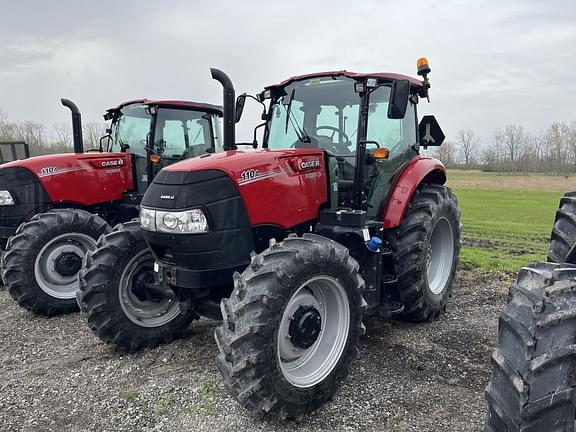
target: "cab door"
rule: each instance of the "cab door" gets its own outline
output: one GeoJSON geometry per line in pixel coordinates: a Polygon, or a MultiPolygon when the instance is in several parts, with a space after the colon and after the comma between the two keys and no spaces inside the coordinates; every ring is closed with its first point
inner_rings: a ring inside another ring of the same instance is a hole
{"type": "Polygon", "coordinates": [[[364,183],[367,202],[367,211],[369,219],[378,219],[383,213],[386,199],[391,189],[395,175],[405,163],[418,154],[416,111],[416,105],[409,100],[405,116],[401,119],[388,119],[388,109],[391,87],[387,86],[382,86],[377,88],[370,94],[367,127],[366,140],[376,142],[377,144],[368,144],[366,150],[364,183]],[[374,158],[376,148],[388,151],[388,158],[374,158]]]}

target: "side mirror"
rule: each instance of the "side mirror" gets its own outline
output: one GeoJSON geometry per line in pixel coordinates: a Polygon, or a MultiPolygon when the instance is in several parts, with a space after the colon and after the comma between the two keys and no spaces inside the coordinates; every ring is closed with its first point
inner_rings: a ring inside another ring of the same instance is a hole
{"type": "Polygon", "coordinates": [[[445,136],[437,121],[433,115],[427,115],[422,118],[419,124],[419,136],[420,146],[424,147],[425,149],[429,146],[439,146],[444,142],[445,136]]]}
{"type": "Polygon", "coordinates": [[[391,93],[388,108],[388,113],[387,115],[389,119],[403,119],[406,113],[409,98],[410,94],[410,82],[407,80],[394,80],[392,86],[391,93]]]}
{"type": "Polygon", "coordinates": [[[235,123],[237,123],[240,121],[244,107],[246,99],[246,93],[242,93],[244,94],[239,95],[236,100],[235,113],[235,123]]]}

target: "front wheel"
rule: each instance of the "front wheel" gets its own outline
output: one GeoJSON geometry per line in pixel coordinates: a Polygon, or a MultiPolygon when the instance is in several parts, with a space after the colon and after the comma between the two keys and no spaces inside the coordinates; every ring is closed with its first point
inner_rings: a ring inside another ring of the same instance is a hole
{"type": "Polygon", "coordinates": [[[51,316],[77,310],[75,296],[78,289],[77,275],[81,267],[84,255],[95,248],[98,238],[103,234],[110,232],[111,228],[101,217],[80,209],[57,209],[49,212],[35,215],[31,220],[20,225],[14,236],[9,239],[6,252],[3,257],[3,279],[10,294],[21,306],[37,314],[51,316]]]}
{"type": "Polygon", "coordinates": [[[448,187],[435,184],[422,184],[412,198],[401,226],[386,233],[392,249],[401,300],[405,308],[401,317],[409,321],[418,322],[432,319],[440,314],[445,308],[450,295],[459,259],[461,231],[460,224],[460,214],[456,198],[448,187]]]}
{"type": "Polygon", "coordinates": [[[321,236],[306,234],[301,239],[294,235],[279,243],[272,242],[270,247],[259,255],[254,255],[250,265],[242,274],[235,274],[233,292],[230,298],[221,302],[223,325],[216,329],[215,335],[220,352],[217,363],[227,389],[242,405],[254,413],[277,419],[299,418],[316,409],[333,397],[339,384],[346,376],[355,353],[359,336],[363,331],[362,318],[364,282],[358,273],[358,265],[344,246],[321,236]]]}
{"type": "Polygon", "coordinates": [[[176,299],[176,295],[168,286],[155,284],[153,270],[154,258],[144,239],[138,221],[132,221],[122,225],[117,226],[112,233],[101,238],[95,251],[86,255],[85,266],[79,274],[80,288],[77,297],[81,310],[82,317],[87,320],[89,327],[100,339],[121,349],[132,351],[146,347],[153,347],[163,343],[167,343],[180,336],[197,315],[189,308],[184,309],[176,299]]]}

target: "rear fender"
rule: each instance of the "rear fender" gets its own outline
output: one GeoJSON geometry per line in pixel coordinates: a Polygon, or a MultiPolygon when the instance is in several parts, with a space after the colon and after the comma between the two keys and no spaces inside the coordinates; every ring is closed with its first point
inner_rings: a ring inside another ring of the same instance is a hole
{"type": "Polygon", "coordinates": [[[443,164],[439,161],[433,158],[418,156],[408,163],[399,177],[390,194],[384,215],[384,228],[394,228],[399,226],[402,222],[407,208],[418,186],[423,183],[429,183],[444,184],[446,180],[446,170],[443,164]]]}

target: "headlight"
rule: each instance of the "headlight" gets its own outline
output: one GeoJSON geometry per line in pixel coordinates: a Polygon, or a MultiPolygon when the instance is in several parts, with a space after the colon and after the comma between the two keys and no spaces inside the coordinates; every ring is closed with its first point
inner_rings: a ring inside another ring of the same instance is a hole
{"type": "Polygon", "coordinates": [[[12,196],[9,191],[4,190],[0,190],[0,206],[4,206],[15,205],[15,202],[12,196]]]}
{"type": "Polygon", "coordinates": [[[155,211],[142,207],[140,209],[140,222],[142,229],[150,231],[156,231],[155,218],[155,211]]]}
{"type": "Polygon", "coordinates": [[[204,212],[200,209],[187,210],[179,212],[154,210],[141,207],[140,214],[140,219],[141,227],[145,230],[172,233],[178,234],[201,233],[209,231],[207,220],[204,212]]]}

